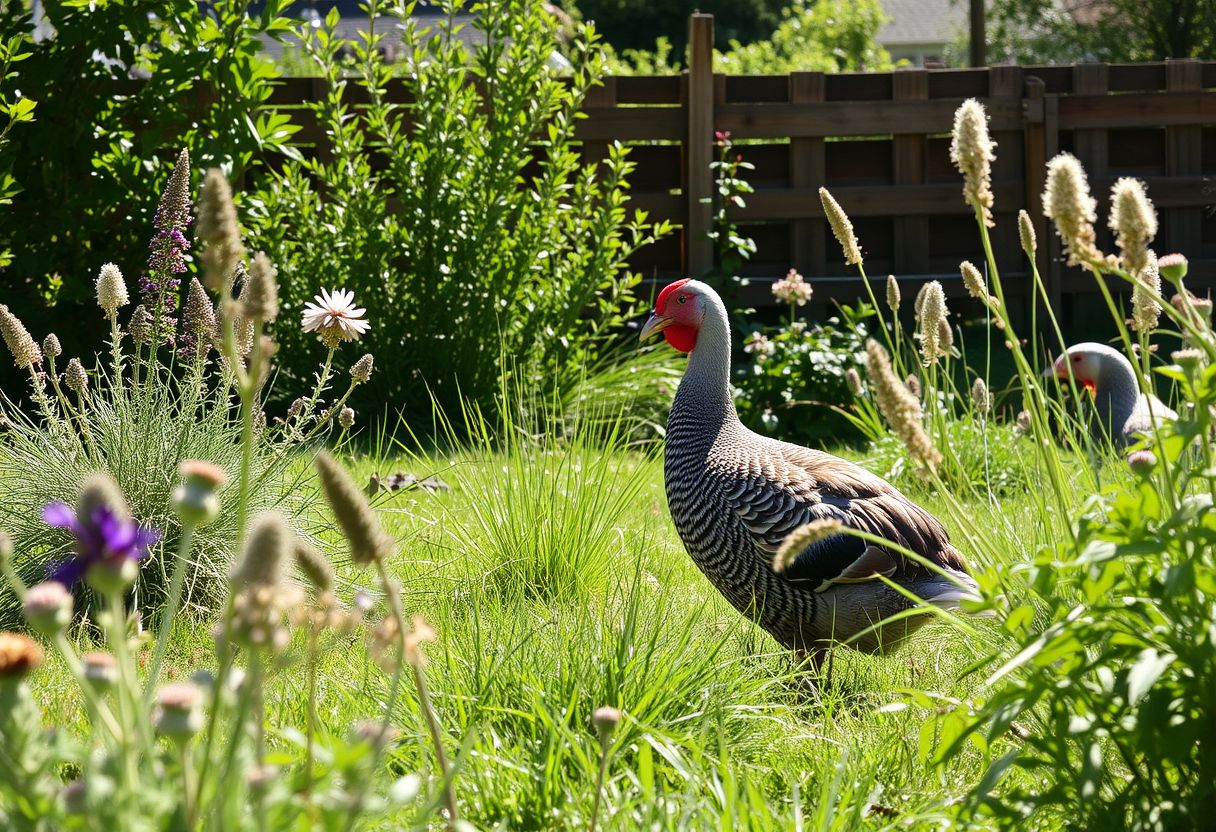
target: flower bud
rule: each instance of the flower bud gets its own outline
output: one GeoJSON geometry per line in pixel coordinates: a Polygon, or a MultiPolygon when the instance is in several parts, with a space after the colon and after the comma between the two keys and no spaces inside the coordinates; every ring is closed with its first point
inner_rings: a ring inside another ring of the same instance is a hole
{"type": "Polygon", "coordinates": [[[68,363],[64,375],[64,382],[67,387],[80,395],[84,394],[88,387],[88,375],[83,366],[78,358],[72,358],[68,363]]]}
{"type": "Polygon", "coordinates": [[[43,651],[36,641],[25,635],[11,632],[0,632],[0,681],[18,681],[43,663],[43,651]]]}
{"type": "Polygon", "coordinates": [[[1182,280],[1187,275],[1188,267],[1187,257],[1179,253],[1172,253],[1158,259],[1158,269],[1161,277],[1175,284],[1182,280]]]}
{"type": "Polygon", "coordinates": [[[44,354],[53,358],[57,357],[62,354],[62,348],[59,339],[54,333],[50,333],[44,339],[42,349],[44,354]]]}
{"type": "Polygon", "coordinates": [[[227,480],[227,475],[223,468],[212,463],[199,460],[188,460],[181,463],[179,470],[184,480],[173,493],[173,507],[183,524],[201,526],[210,524],[218,516],[220,508],[218,492],[227,480]]]}
{"type": "Polygon", "coordinates": [[[1129,467],[1138,477],[1145,478],[1150,477],[1157,463],[1157,459],[1154,453],[1148,450],[1142,450],[1134,452],[1128,456],[1127,462],[1129,467]]]}
{"type": "Polygon", "coordinates": [[[0,334],[13,357],[15,365],[20,369],[26,369],[41,362],[42,358],[41,350],[19,318],[11,312],[6,305],[0,304],[0,334]]]}
{"type": "Polygon", "coordinates": [[[619,709],[608,706],[604,706],[597,709],[592,715],[592,724],[596,731],[601,747],[606,750],[610,746],[612,737],[616,730],[622,718],[622,714],[619,709]]]}
{"type": "Polygon", "coordinates": [[[128,325],[128,329],[134,343],[141,345],[150,343],[153,336],[153,319],[151,314],[142,303],[136,307],[132,313],[128,325]]]}
{"type": "Polygon", "coordinates": [[[188,683],[174,683],[166,686],[158,691],[157,698],[158,707],[153,719],[155,729],[158,735],[181,741],[188,740],[204,726],[200,705],[201,698],[200,691],[195,685],[188,683]]]}
{"type": "Polygon", "coordinates": [[[64,585],[55,581],[48,581],[29,587],[24,602],[24,614],[27,622],[32,629],[49,638],[54,638],[70,624],[73,610],[73,597],[64,585]]]}
{"type": "Polygon", "coordinates": [[[354,425],[356,415],[354,410],[348,406],[343,408],[339,411],[338,418],[339,425],[344,429],[348,430],[354,425]]]}
{"type": "Polygon", "coordinates": [[[103,652],[89,652],[82,657],[84,668],[84,678],[98,693],[105,693],[111,690],[118,682],[118,670],[116,661],[113,655],[103,652]]]}
{"type": "Polygon", "coordinates": [[[364,383],[368,381],[372,373],[373,367],[373,356],[369,353],[360,358],[351,368],[350,372],[353,383],[358,384],[364,383]]]}

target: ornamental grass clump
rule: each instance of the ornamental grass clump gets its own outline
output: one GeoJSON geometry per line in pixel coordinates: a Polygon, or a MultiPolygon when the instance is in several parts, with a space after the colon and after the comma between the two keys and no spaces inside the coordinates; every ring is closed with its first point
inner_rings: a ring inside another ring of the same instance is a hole
{"type": "MultiPolygon", "coordinates": [[[[291,451],[349,426],[339,423],[347,395],[328,401],[322,384],[307,400],[310,408],[293,419],[266,419],[275,348],[262,331],[279,314],[276,270],[263,253],[246,263],[230,189],[217,185],[223,174],[212,171],[198,214],[208,219],[201,252],[204,269],[228,268],[225,279],[188,277],[191,222],[189,157],[181,154],[155,216],[147,270],[139,276],[140,303],[122,320],[133,300],[121,268],[112,262],[100,266],[95,281],[97,305],[111,332],[106,355],[65,356],[58,338],[49,333],[43,350],[13,311],[0,305],[0,331],[16,364],[29,373],[31,407],[27,413],[11,396],[0,399],[0,411],[9,426],[4,454],[0,454],[0,523],[8,525],[17,543],[14,569],[30,584],[74,560],[73,534],[49,534],[39,519],[46,504],[75,504],[79,483],[94,473],[107,474],[127,496],[136,528],[157,530],[159,538],[144,544],[130,598],[150,625],[158,622],[180,580],[180,607],[202,614],[222,603],[231,557],[244,533],[232,508],[240,501],[257,510],[276,508],[290,518],[300,518],[317,496],[315,488],[290,476],[291,451]],[[217,518],[190,544],[195,556],[181,575],[174,576],[172,553],[205,517],[183,512],[174,471],[191,459],[207,461],[236,486],[212,493],[204,513],[217,518]],[[186,295],[179,322],[179,295],[186,295]]],[[[19,601],[10,591],[0,591],[0,624],[14,624],[20,614],[19,601]]],[[[370,353],[351,366],[350,390],[372,376],[370,353]]],[[[100,599],[97,590],[86,582],[80,592],[79,611],[90,612],[100,599]]],[[[86,526],[95,520],[77,512],[71,521],[86,526]]],[[[61,510],[55,524],[67,527],[68,517],[61,510]]],[[[59,575],[73,584],[80,575],[59,575]]]]}

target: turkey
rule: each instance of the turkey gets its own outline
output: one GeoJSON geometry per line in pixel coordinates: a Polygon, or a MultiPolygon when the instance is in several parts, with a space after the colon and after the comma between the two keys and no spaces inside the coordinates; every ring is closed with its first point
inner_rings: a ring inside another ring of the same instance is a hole
{"type": "Polygon", "coordinates": [[[978,587],[940,522],[885,481],[854,464],[831,455],[756,434],[740,422],[730,392],[730,329],[725,307],[714,289],[694,279],[669,284],[658,296],[655,310],[640,332],[641,341],[661,332],[670,345],[690,356],[671,410],[666,433],[664,475],[670,512],[680,538],[695,564],[738,611],[751,618],[785,647],[807,657],[818,667],[828,646],[839,642],[864,652],[882,652],[896,647],[928,619],[928,611],[881,624],[895,614],[921,606],[879,579],[884,576],[930,605],[956,610],[963,598],[977,597],[978,587]],[[816,520],[831,520],[884,538],[918,554],[936,570],[848,534],[837,533],[808,545],[778,572],[773,557],[791,532],[816,520]]]}
{"type": "Polygon", "coordinates": [[[1120,352],[1104,344],[1088,342],[1069,347],[1054,363],[1047,373],[1067,381],[1070,370],[1078,385],[1089,390],[1094,398],[1094,405],[1105,433],[1098,438],[1104,441],[1108,438],[1120,449],[1138,440],[1139,436],[1151,432],[1155,426],[1166,420],[1177,420],[1177,414],[1156,397],[1140,392],[1134,370],[1129,360],[1120,352]]]}

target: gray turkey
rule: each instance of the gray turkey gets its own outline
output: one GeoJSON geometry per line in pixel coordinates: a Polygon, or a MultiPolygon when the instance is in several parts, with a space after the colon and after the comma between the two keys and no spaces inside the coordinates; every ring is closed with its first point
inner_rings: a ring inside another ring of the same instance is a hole
{"type": "Polygon", "coordinates": [[[1140,392],[1134,370],[1129,360],[1120,352],[1105,344],[1086,342],[1070,347],[1054,363],[1048,372],[1063,380],[1069,379],[1070,370],[1078,385],[1090,391],[1103,433],[1094,437],[1103,441],[1109,438],[1119,449],[1137,441],[1140,435],[1149,433],[1164,420],[1177,420],[1177,414],[1156,397],[1140,392]]]}
{"type": "Polygon", "coordinates": [[[830,454],[759,435],[740,423],[730,391],[730,330],[726,309],[714,289],[697,280],[681,280],[667,286],[658,296],[655,311],[640,331],[641,340],[661,331],[669,344],[690,357],[671,410],[665,440],[665,484],[670,512],[680,538],[697,566],[734,607],[760,625],[785,647],[809,656],[817,666],[826,647],[836,642],[864,652],[883,652],[900,644],[927,620],[929,611],[879,625],[899,612],[922,607],[879,579],[884,576],[928,604],[956,610],[963,598],[977,596],[977,586],[940,522],[880,477],[830,454]],[[888,549],[840,532],[817,541],[793,557],[779,573],[772,559],[790,533],[815,520],[834,520],[901,545],[941,570],[932,569],[888,549]]]}

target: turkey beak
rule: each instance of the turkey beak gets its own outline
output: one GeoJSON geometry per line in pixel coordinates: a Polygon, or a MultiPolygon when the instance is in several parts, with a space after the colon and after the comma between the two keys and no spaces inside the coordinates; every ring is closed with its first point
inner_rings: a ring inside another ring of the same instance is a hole
{"type": "Polygon", "coordinates": [[[1068,374],[1064,370],[1060,360],[1058,358],[1053,364],[1044,369],[1040,376],[1045,379],[1052,378],[1059,378],[1068,379],[1068,374]]]}
{"type": "Polygon", "coordinates": [[[639,341],[643,342],[665,329],[669,326],[674,323],[674,319],[666,316],[660,315],[656,313],[651,315],[639,333],[639,341]]]}

